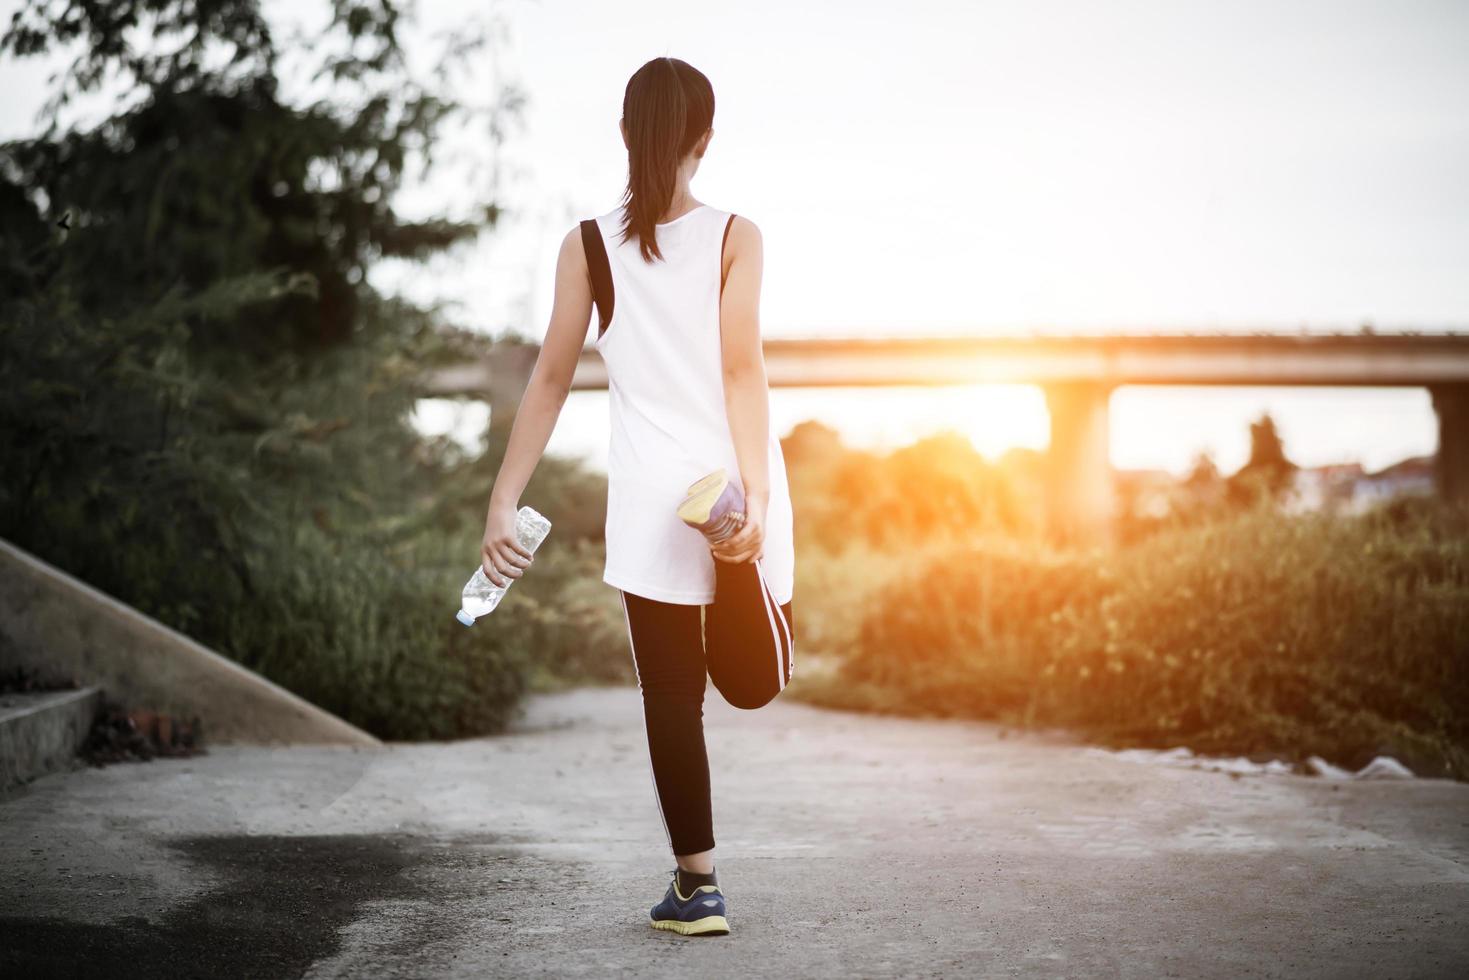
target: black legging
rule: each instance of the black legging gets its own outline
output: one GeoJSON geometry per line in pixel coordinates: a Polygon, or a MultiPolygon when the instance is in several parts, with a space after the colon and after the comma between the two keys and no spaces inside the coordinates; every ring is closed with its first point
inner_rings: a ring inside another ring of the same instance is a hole
{"type": "Polygon", "coordinates": [[[763,561],[734,563],[716,560],[716,592],[714,602],[705,606],[667,603],[619,590],[640,686],[656,794],[672,851],[679,856],[713,849],[710,779],[702,723],[706,674],[733,707],[756,709],[772,700],[790,680],[792,667],[794,630],[791,601],[778,606],[764,576],[763,561]]]}

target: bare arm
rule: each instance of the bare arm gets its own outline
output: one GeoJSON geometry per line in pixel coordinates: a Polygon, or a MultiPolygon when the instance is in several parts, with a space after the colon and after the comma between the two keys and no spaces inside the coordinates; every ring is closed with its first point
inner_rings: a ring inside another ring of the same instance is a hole
{"type": "Polygon", "coordinates": [[[739,562],[760,556],[763,551],[764,522],[770,494],[769,451],[770,422],[768,388],[759,319],[760,290],[763,271],[763,240],[757,225],[742,217],[735,217],[725,248],[726,273],[720,307],[720,322],[725,400],[730,430],[746,498],[747,526],[720,548],[714,548],[715,556],[739,562]]]}
{"type": "Polygon", "coordinates": [[[570,388],[590,323],[593,301],[587,263],[578,228],[573,228],[563,239],[557,261],[553,307],[548,330],[514,420],[503,459],[492,488],[481,555],[486,574],[495,585],[506,586],[509,579],[519,578],[532,557],[515,539],[514,526],[519,499],[544,452],[570,388]]]}

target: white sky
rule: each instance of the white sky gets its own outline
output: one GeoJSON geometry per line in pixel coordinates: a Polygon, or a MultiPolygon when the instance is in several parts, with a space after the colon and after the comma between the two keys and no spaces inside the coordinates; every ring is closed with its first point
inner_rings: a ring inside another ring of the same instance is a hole
{"type": "MultiPolygon", "coordinates": [[[[768,335],[1127,329],[1337,329],[1469,329],[1469,27],[1469,3],[1379,2],[909,2],[745,3],[420,0],[423,29],[461,31],[476,18],[499,15],[508,27],[509,57],[461,83],[467,96],[489,92],[494,72],[519,81],[529,96],[524,128],[511,133],[500,185],[511,218],[479,246],[410,274],[383,269],[377,280],[418,297],[458,301],[457,318],[481,330],[544,336],[557,241],[577,220],[615,206],[627,165],[616,125],[626,78],[650,56],[680,56],[707,74],[716,90],[715,138],[693,187],[699,199],[752,217],[766,236],[763,324],[768,335]]],[[[1307,463],[1356,458],[1376,466],[1435,447],[1428,397],[1420,391],[1126,390],[1114,397],[1114,463],[1182,469],[1196,450],[1211,449],[1226,470],[1242,461],[1245,421],[1262,408],[1274,408],[1295,458],[1307,463]]],[[[852,442],[883,446],[952,423],[987,451],[1045,443],[1044,408],[1033,389],[962,390],[946,394],[774,392],[771,404],[781,430],[812,414],[839,426],[852,442]]],[[[605,395],[573,396],[551,449],[599,456],[606,440],[605,395]]],[[[0,126],[7,136],[26,132],[39,97],[24,66],[4,65],[0,126]]],[[[445,171],[407,203],[427,210],[453,206],[465,178],[445,171]]],[[[489,144],[469,133],[462,149],[483,163],[489,144]]],[[[267,8],[280,15],[301,5],[275,0],[267,8]]]]}
{"type": "MultiPolygon", "coordinates": [[[[771,334],[1046,328],[1332,328],[1469,326],[1469,55],[1469,3],[1302,2],[846,3],[517,2],[494,5],[508,19],[514,50],[506,69],[529,90],[527,127],[510,152],[527,174],[505,187],[522,226],[497,240],[486,269],[457,286],[492,328],[522,323],[505,282],[530,283],[528,334],[544,332],[555,244],[575,219],[612,208],[625,180],[625,153],[616,130],[625,80],[646,58],[666,54],[689,60],[712,80],[716,94],[715,139],[694,186],[701,199],[759,222],[768,242],[764,318],[771,334]]],[[[485,4],[444,0],[424,5],[425,17],[449,22],[485,4]]]]}
{"type": "MultiPolygon", "coordinates": [[[[750,216],[763,228],[767,254],[762,316],[767,335],[1134,329],[1447,329],[1469,327],[1469,4],[1305,2],[846,3],[520,2],[500,4],[513,46],[505,68],[529,93],[526,128],[507,150],[518,172],[504,186],[515,215],[452,287],[477,323],[543,337],[558,239],[578,220],[615,206],[627,171],[616,123],[627,77],[650,56],[680,56],[707,74],[716,90],[715,138],[693,186],[701,200],[750,216]]],[[[1227,472],[1245,461],[1249,419],[1272,410],[1294,457],[1307,465],[1357,458],[1374,468],[1437,446],[1428,396],[1422,390],[1128,389],[1113,397],[1113,463],[1184,470],[1196,452],[1209,450],[1227,472]]],[[[773,422],[782,433],[802,418],[822,417],[854,443],[884,448],[949,425],[993,455],[1010,445],[1045,446],[1045,405],[1033,388],[773,392],[773,422]]],[[[605,396],[573,395],[552,440],[552,450],[605,458],[605,396]]],[[[450,20],[479,5],[444,1],[424,10],[450,20]]]]}

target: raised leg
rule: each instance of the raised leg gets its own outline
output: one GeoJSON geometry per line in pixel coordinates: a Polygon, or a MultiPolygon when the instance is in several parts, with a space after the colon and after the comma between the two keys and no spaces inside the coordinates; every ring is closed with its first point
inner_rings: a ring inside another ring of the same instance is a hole
{"type": "Polygon", "coordinates": [[[765,577],[763,561],[732,563],[716,559],[716,594],[714,602],[704,607],[704,644],[709,676],[726,700],[735,707],[753,710],[769,702],[787,685],[793,671],[794,629],[792,602],[778,604],[765,577]]]}

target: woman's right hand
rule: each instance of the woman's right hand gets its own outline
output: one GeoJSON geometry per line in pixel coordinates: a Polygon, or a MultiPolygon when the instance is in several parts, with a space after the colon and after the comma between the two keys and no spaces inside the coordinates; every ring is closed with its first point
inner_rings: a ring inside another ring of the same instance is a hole
{"type": "Polygon", "coordinates": [[[514,579],[520,578],[533,560],[533,554],[520,544],[516,535],[517,508],[509,506],[498,506],[492,502],[488,510],[481,552],[482,567],[489,580],[499,588],[508,587],[514,579]]]}
{"type": "Polygon", "coordinates": [[[723,541],[709,545],[715,559],[733,563],[753,561],[763,556],[768,499],[762,496],[747,496],[745,521],[739,531],[723,541]]]}

